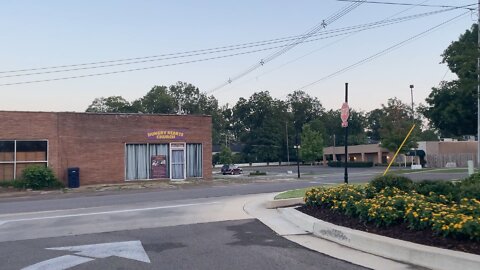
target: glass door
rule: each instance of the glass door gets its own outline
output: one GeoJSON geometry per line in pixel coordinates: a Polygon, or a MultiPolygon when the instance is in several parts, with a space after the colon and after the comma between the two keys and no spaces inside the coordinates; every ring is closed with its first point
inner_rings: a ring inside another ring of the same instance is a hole
{"type": "Polygon", "coordinates": [[[185,143],[171,143],[170,146],[171,168],[170,173],[171,171],[171,179],[174,180],[184,180],[185,178],[186,172],[185,159],[185,143]]]}

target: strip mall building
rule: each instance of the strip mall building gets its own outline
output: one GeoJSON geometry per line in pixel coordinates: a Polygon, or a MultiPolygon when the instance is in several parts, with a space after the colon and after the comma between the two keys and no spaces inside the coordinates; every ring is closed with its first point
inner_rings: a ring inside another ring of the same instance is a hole
{"type": "Polygon", "coordinates": [[[182,180],[188,178],[211,179],[212,174],[211,157],[212,150],[211,137],[211,116],[185,115],[125,114],[111,114],[56,112],[20,112],[0,111],[0,180],[19,179],[24,168],[30,165],[50,166],[63,182],[67,183],[67,168],[79,168],[81,185],[108,183],[121,183],[127,181],[158,179],[182,180]]]}

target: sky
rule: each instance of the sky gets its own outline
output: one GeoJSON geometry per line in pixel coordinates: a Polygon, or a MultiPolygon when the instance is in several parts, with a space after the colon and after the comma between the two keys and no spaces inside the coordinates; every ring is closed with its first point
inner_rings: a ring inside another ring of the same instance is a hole
{"type": "MultiPolygon", "coordinates": [[[[33,111],[83,111],[98,97],[121,96],[130,101],[143,97],[154,85],[172,85],[179,81],[191,83],[202,91],[215,96],[221,105],[234,106],[240,97],[248,99],[254,92],[267,91],[275,98],[284,99],[295,90],[302,90],[312,96],[317,97],[326,109],[339,109],[344,100],[345,83],[349,83],[349,104],[351,108],[367,111],[377,108],[395,96],[409,105],[411,101],[410,85],[414,85],[413,94],[415,104],[424,103],[432,88],[438,86],[441,81],[456,79],[445,64],[441,64],[443,51],[477,20],[477,12],[459,9],[376,28],[335,36],[323,34],[323,39],[312,37],[292,48],[221,88],[216,88],[282,49],[265,50],[285,43],[280,43],[263,46],[173,59],[143,58],[153,56],[194,51],[302,35],[325,21],[330,22],[316,33],[322,34],[348,27],[440,10],[440,8],[402,5],[362,4],[342,16],[338,12],[353,3],[331,0],[245,0],[241,1],[185,0],[168,1],[138,0],[101,0],[64,1],[4,0],[0,2],[0,110],[33,111]],[[412,41],[379,57],[334,76],[330,75],[449,20],[459,17],[412,41]],[[40,68],[117,60],[127,58],[141,58],[142,63],[111,62],[102,65],[124,63],[120,65],[93,69],[88,65],[69,67],[63,69],[90,68],[64,72],[51,72],[61,70],[40,68]],[[60,80],[55,79],[121,71],[141,68],[141,70],[106,75],[60,80]],[[53,81],[22,84],[18,83],[53,79],[53,81]],[[25,70],[36,70],[10,73],[6,71],[25,70]],[[249,51],[265,49],[254,54],[249,51]],[[33,75],[21,74],[50,72],[33,75]],[[241,54],[235,56],[223,57],[230,54],[241,54]]],[[[389,0],[385,2],[431,5],[461,5],[475,4],[475,0],[389,0]]]]}

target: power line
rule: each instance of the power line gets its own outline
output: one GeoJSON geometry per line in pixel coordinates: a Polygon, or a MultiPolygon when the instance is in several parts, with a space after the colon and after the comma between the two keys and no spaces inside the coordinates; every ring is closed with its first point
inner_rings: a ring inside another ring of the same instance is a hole
{"type": "MultiPolygon", "coordinates": [[[[286,45],[283,45],[248,51],[244,52],[199,59],[154,66],[137,68],[131,69],[107,72],[81,75],[56,78],[35,80],[0,84],[0,86],[4,86],[26,84],[64,80],[98,76],[122,73],[145,70],[164,67],[193,63],[201,62],[218,59],[248,54],[291,46],[291,43],[286,45]]],[[[384,20],[376,22],[353,26],[336,29],[324,32],[320,35],[319,33],[315,36],[327,36],[319,38],[307,40],[301,42],[312,42],[318,40],[339,36],[350,34],[355,32],[362,31],[409,20],[439,13],[448,11],[450,10],[441,10],[439,11],[429,12],[402,17],[390,20],[384,20]],[[325,35],[330,34],[330,37],[325,35]]],[[[226,49],[218,51],[228,51],[234,49],[226,49]]],[[[279,43],[274,41],[267,44],[279,43]]],[[[208,53],[198,53],[198,55],[206,54],[208,53]]],[[[259,43],[257,41],[249,44],[259,43]]],[[[253,46],[244,46],[247,47],[255,47],[253,46]]],[[[279,38],[274,40],[280,40],[279,38]]]]}
{"type": "MultiPolygon", "coordinates": [[[[153,56],[134,58],[137,59],[142,59],[142,60],[127,62],[119,62],[127,60],[120,60],[104,61],[113,64],[108,64],[93,66],[85,66],[88,64],[82,64],[63,66],[72,68],[50,70],[52,67],[39,68],[35,69],[25,69],[25,71],[35,71],[35,72],[15,74],[0,76],[0,78],[21,77],[26,76],[46,74],[84,70],[120,66],[143,63],[160,61],[183,58],[229,51],[238,50],[256,47],[280,43],[297,40],[299,36],[293,36],[291,37],[279,38],[275,39],[227,46],[209,49],[193,51],[191,52],[166,54],[164,55],[169,57],[159,58],[152,58],[157,56],[153,56]]],[[[326,31],[312,35],[312,37],[345,31],[349,31],[353,29],[359,29],[367,27],[373,27],[383,23],[395,23],[426,16],[448,11],[447,10],[430,12],[408,16],[389,21],[380,21],[372,23],[340,28],[326,31]]],[[[5,71],[0,73],[9,73],[18,72],[19,70],[14,71],[5,71]]],[[[60,68],[62,66],[58,66],[54,68],[60,68]]],[[[284,47],[292,46],[289,44],[284,47]]],[[[102,62],[96,62],[97,64],[102,62]]]]}
{"type": "MultiPolygon", "coordinates": [[[[243,52],[231,54],[212,57],[180,62],[154,66],[138,68],[123,70],[107,72],[81,75],[65,77],[46,79],[26,81],[1,84],[0,83],[0,87],[6,86],[37,83],[64,80],[91,77],[129,72],[145,70],[173,66],[201,62],[219,59],[236,56],[243,55],[275,49],[281,48],[290,45],[279,45],[281,46],[276,46],[243,52]]],[[[326,38],[319,38],[306,41],[304,42],[311,42],[326,38]]],[[[334,35],[333,37],[350,33],[351,32],[345,32],[347,33],[334,35]]]]}
{"type": "MultiPolygon", "coordinates": [[[[301,56],[291,60],[275,68],[265,72],[257,76],[257,77],[261,77],[282,68],[303,58],[321,50],[329,47],[354,35],[368,29],[362,29],[360,30],[340,39],[338,39],[326,45],[314,50],[307,53],[301,56]]],[[[415,6],[411,6],[390,16],[380,21],[379,22],[379,23],[384,22],[391,21],[390,19],[395,17],[412,9],[416,7],[415,6]]],[[[438,14],[437,12],[441,12],[450,11],[454,9],[446,9],[440,11],[430,12],[418,14],[412,16],[418,16],[419,15],[424,14],[427,16],[438,14]]],[[[429,1],[430,0],[425,0],[416,5],[421,5],[429,1]]],[[[408,17],[411,17],[412,15],[404,17],[400,17],[394,20],[405,18],[408,17]]],[[[416,18],[411,18],[414,19],[416,18]]]]}
{"type": "MultiPolygon", "coordinates": [[[[220,56],[173,63],[162,65],[115,71],[82,75],[65,77],[46,79],[17,82],[0,84],[0,86],[4,86],[26,84],[55,81],[72,79],[107,75],[130,72],[165,67],[200,62],[224,58],[253,53],[275,49],[282,48],[291,45],[287,44],[288,45],[283,45],[248,51],[244,52],[225,55],[220,56]]],[[[406,21],[439,13],[445,11],[434,11],[436,12],[431,12],[407,16],[389,20],[384,20],[382,21],[347,27],[329,31],[329,33],[335,35],[326,36],[325,34],[321,35],[327,37],[322,37],[305,41],[303,42],[313,42],[319,40],[340,36],[383,26],[406,21]]]]}
{"type": "Polygon", "coordinates": [[[372,61],[377,58],[386,54],[407,44],[408,43],[413,41],[451,22],[469,13],[471,11],[468,11],[452,18],[424,31],[405,40],[394,45],[375,54],[361,60],[349,66],[335,72],[311,83],[304,85],[296,90],[301,90],[316,84],[322,81],[333,77],[343,73],[349,70],[364,64],[372,61]]]}
{"type": "Polygon", "coordinates": [[[338,0],[336,1],[343,2],[360,2],[368,4],[375,4],[392,5],[413,6],[427,7],[438,8],[449,8],[462,9],[475,10],[475,8],[468,8],[468,7],[476,5],[476,3],[474,4],[470,4],[461,6],[441,5],[434,5],[420,4],[408,3],[392,2],[374,1],[370,1],[350,0],[338,0]]]}
{"type": "Polygon", "coordinates": [[[236,80],[246,75],[276,58],[297,46],[297,45],[302,43],[309,38],[314,34],[323,29],[330,24],[344,16],[360,5],[365,1],[363,0],[356,2],[351,4],[343,8],[339,11],[330,16],[326,19],[322,20],[322,22],[318,24],[306,33],[296,41],[291,43],[290,45],[262,59],[257,63],[246,70],[230,78],[225,82],[207,92],[207,95],[217,91],[236,80]]]}

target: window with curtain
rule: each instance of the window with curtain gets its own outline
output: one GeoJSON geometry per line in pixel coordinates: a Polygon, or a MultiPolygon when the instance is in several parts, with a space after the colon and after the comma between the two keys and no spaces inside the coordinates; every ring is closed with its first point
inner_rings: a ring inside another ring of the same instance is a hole
{"type": "Polygon", "coordinates": [[[202,144],[187,144],[186,147],[186,169],[187,177],[202,177],[203,175],[203,159],[202,144]]]}
{"type": "MultiPolygon", "coordinates": [[[[168,164],[168,144],[126,144],[126,179],[129,180],[147,179],[151,179],[151,157],[158,155],[165,155],[167,164],[168,164]]],[[[169,175],[168,166],[167,167],[167,175],[169,175]]]]}

